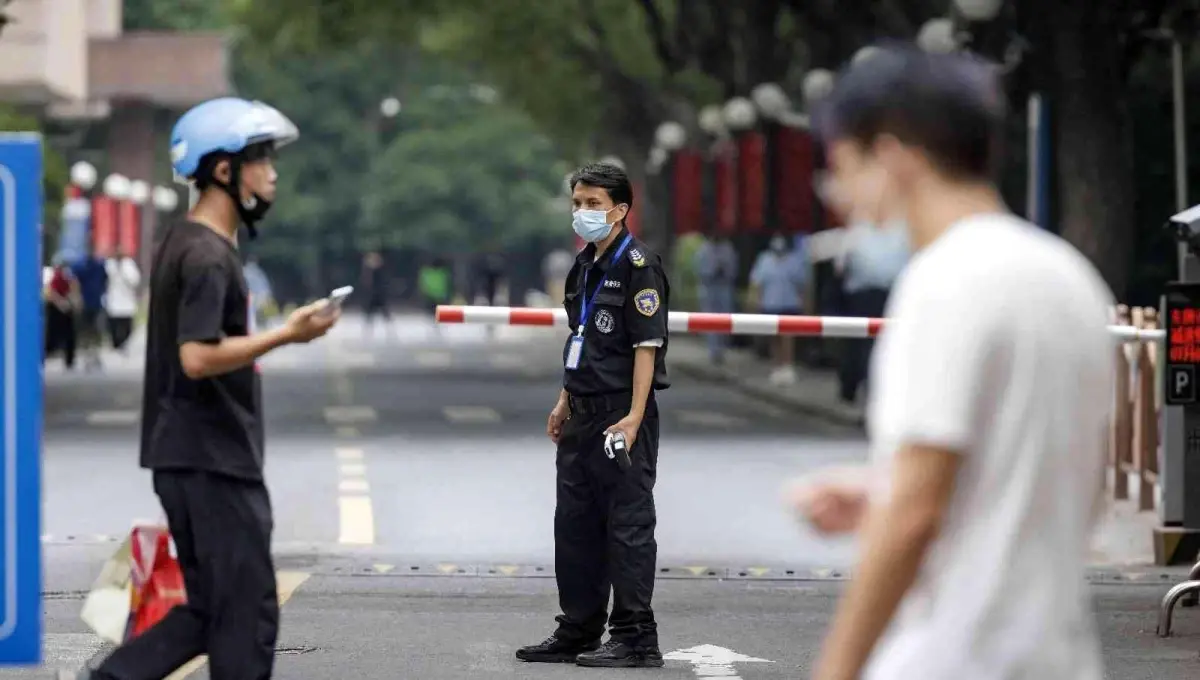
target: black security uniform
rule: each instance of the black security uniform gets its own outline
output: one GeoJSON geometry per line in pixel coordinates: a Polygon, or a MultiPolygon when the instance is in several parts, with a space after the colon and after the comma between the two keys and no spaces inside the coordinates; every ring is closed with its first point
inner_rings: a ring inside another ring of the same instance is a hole
{"type": "MultiPolygon", "coordinates": [[[[659,415],[654,393],[669,387],[665,366],[668,338],[669,285],[660,258],[623,228],[597,260],[595,243],[583,248],[567,277],[565,305],[574,337],[581,323],[585,325],[578,368],[565,370],[564,387],[569,396],[570,416],[563,428],[557,450],[557,501],[554,526],[556,549],[555,566],[561,609],[556,639],[587,644],[601,638],[607,617],[611,639],[633,649],[658,654],[657,628],[651,604],[656,570],[656,514],[653,492],[656,476],[659,435],[659,415]],[[604,453],[604,430],[627,415],[632,402],[635,345],[657,340],[662,343],[656,352],[654,378],[641,426],[629,454],[633,465],[626,471],[604,453]],[[610,585],[614,595],[611,618],[607,614],[610,585]],[[587,319],[581,319],[585,297],[590,301],[587,319]],[[628,236],[625,250],[617,253],[628,236]]],[[[568,366],[572,340],[564,347],[564,364],[568,366]]]]}
{"type": "Polygon", "coordinates": [[[195,381],[183,374],[178,349],[186,342],[219,342],[222,338],[248,335],[251,310],[240,259],[233,244],[202,224],[183,222],[169,228],[156,249],[152,272],[141,439],[141,467],[153,470],[153,482],[174,541],[187,592],[188,604],[174,608],[157,625],[113,652],[91,677],[121,680],[160,680],[197,655],[208,654],[212,680],[262,680],[271,677],[279,617],[275,573],[269,548],[273,524],[270,500],[263,478],[264,435],[259,377],[255,365],[195,381]]]}

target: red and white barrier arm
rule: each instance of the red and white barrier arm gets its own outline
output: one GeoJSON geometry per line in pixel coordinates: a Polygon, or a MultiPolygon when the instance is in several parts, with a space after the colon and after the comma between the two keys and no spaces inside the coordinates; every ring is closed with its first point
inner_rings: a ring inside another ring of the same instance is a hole
{"type": "MultiPolygon", "coordinates": [[[[876,336],[885,320],[877,318],[769,315],[761,314],[718,314],[670,311],[668,318],[668,327],[671,332],[778,336],[783,335],[818,337],[863,338],[876,336]]],[[[566,328],[568,319],[565,310],[560,309],[438,305],[436,312],[436,322],[446,324],[472,324],[522,326],[559,326],[566,328]]],[[[1161,340],[1165,335],[1163,330],[1143,330],[1128,326],[1109,326],[1115,338],[1126,341],[1137,340],[1161,340]]]]}

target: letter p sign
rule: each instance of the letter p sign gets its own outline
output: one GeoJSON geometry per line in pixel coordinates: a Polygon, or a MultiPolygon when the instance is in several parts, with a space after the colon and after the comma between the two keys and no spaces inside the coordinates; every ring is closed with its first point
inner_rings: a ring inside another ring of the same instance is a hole
{"type": "Polygon", "coordinates": [[[1195,367],[1188,365],[1169,365],[1167,392],[1168,403],[1174,405],[1192,404],[1196,402],[1195,367]]]}

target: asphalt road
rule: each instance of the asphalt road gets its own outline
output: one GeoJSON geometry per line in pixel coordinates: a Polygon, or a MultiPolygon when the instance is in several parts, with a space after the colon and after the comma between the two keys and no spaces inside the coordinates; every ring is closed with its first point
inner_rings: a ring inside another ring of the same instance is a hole
{"type": "MultiPolygon", "coordinates": [[[[308,346],[285,348],[262,362],[268,413],[268,476],[276,511],[276,553],[287,595],[277,678],[532,678],[581,676],[584,669],[524,665],[511,659],[514,647],[539,640],[551,631],[556,607],[552,575],[553,447],[542,432],[560,382],[558,335],[546,329],[435,328],[423,319],[403,318],[391,339],[365,337],[360,320],[349,318],[329,338],[308,346]]],[[[791,519],[778,502],[785,479],[816,467],[859,460],[866,454],[859,434],[743,398],[719,387],[680,378],[661,398],[663,418],[658,497],[660,576],[655,595],[664,652],[714,645],[677,656],[660,675],[683,678],[705,669],[688,660],[706,651],[714,662],[731,650],[754,660],[732,662],[742,678],[801,678],[817,647],[854,549],[851,543],[819,540],[791,519]]],[[[103,649],[78,618],[84,592],[133,520],[160,514],[146,474],[136,466],[136,420],[140,393],[137,361],[110,357],[102,374],[65,375],[52,363],[47,369],[44,545],[48,666],[79,664],[103,649]]],[[[1180,610],[1171,640],[1153,637],[1155,605],[1175,575],[1149,570],[1136,575],[1096,573],[1094,589],[1112,679],[1200,677],[1200,611],[1180,610]]],[[[0,671],[0,677],[46,677],[32,671],[0,671]]]]}

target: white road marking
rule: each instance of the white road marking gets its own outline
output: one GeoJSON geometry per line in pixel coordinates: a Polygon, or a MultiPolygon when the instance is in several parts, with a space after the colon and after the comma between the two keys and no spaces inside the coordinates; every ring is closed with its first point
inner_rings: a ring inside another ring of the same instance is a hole
{"type": "Polygon", "coordinates": [[[339,498],[340,518],[340,533],[339,542],[343,544],[372,545],[375,539],[375,535],[372,506],[369,498],[364,496],[343,496],[339,498]]]}
{"type": "Polygon", "coordinates": [[[354,438],[359,436],[359,431],[357,428],[349,426],[342,426],[337,428],[335,432],[338,437],[345,438],[354,438]]]}
{"type": "Polygon", "coordinates": [[[97,426],[120,425],[129,425],[136,424],[139,419],[139,412],[136,410],[114,410],[110,411],[97,411],[89,413],[87,417],[87,424],[97,426]]]}
{"type": "Polygon", "coordinates": [[[360,478],[365,476],[366,472],[366,468],[365,464],[359,463],[344,463],[339,466],[340,475],[344,478],[360,478]]]}
{"type": "Polygon", "coordinates": [[[446,418],[452,422],[457,423],[497,423],[501,421],[500,415],[495,409],[488,407],[467,406],[465,407],[444,407],[443,412],[446,418]]]}
{"type": "Polygon", "coordinates": [[[691,663],[693,667],[693,673],[698,677],[724,677],[733,680],[740,680],[740,676],[734,668],[734,663],[774,663],[769,660],[747,656],[726,648],[706,644],[686,649],[673,651],[663,656],[665,660],[685,661],[691,663]]]}
{"type": "Polygon", "coordinates": [[[724,428],[730,428],[744,426],[747,421],[743,418],[717,412],[690,410],[678,410],[678,417],[686,424],[705,427],[724,428]]]}
{"type": "Polygon", "coordinates": [[[334,451],[340,461],[363,461],[363,453],[362,449],[354,448],[339,448],[334,451]]]}
{"type": "Polygon", "coordinates": [[[377,413],[374,408],[367,406],[331,406],[324,409],[324,415],[327,422],[336,425],[344,425],[367,422],[374,422],[377,418],[377,413]]]}
{"type": "Polygon", "coordinates": [[[366,478],[367,468],[364,458],[364,451],[360,448],[340,447],[335,449],[335,454],[339,462],[339,500],[340,530],[339,541],[344,544],[370,545],[374,543],[375,537],[372,502],[369,493],[369,485],[366,478]]]}

